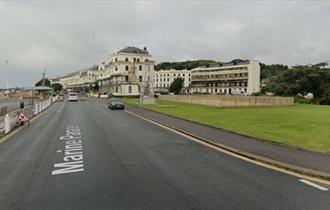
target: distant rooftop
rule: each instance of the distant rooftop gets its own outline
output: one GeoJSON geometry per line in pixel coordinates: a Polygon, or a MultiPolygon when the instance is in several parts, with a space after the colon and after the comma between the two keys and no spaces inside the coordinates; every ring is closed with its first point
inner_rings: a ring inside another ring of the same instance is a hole
{"type": "Polygon", "coordinates": [[[49,91],[53,89],[47,86],[35,86],[33,87],[26,87],[22,89],[26,90],[30,90],[45,91],[49,91]]]}
{"type": "Polygon", "coordinates": [[[117,52],[120,53],[127,53],[142,54],[149,54],[149,51],[148,53],[146,46],[143,50],[136,47],[127,47],[121,50],[117,52]]]}
{"type": "Polygon", "coordinates": [[[201,66],[196,68],[207,68],[222,67],[232,66],[241,65],[245,65],[250,64],[250,60],[241,60],[239,61],[231,62],[219,64],[212,65],[206,66],[201,66]]]}

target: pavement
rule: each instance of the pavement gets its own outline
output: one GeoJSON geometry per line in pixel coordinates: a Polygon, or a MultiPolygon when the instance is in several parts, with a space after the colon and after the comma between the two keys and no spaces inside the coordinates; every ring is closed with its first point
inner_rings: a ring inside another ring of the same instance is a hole
{"type": "MultiPolygon", "coordinates": [[[[24,102],[24,105],[27,106],[32,104],[32,100],[31,99],[27,99],[11,98],[0,99],[0,108],[3,107],[7,107],[7,112],[9,113],[16,110],[20,109],[20,102],[24,102]]],[[[34,99],[34,103],[37,103],[41,101],[38,99],[34,99]]]]}
{"type": "Polygon", "coordinates": [[[250,163],[199,144],[175,133],[123,111],[111,111],[99,100],[91,98],[83,102],[58,102],[45,111],[30,125],[0,144],[0,209],[155,209],[330,209],[330,191],[325,191],[301,181],[296,177],[250,163]]]}
{"type": "Polygon", "coordinates": [[[298,149],[272,143],[270,143],[245,136],[226,131],[221,129],[215,128],[163,114],[151,111],[134,106],[127,105],[127,109],[132,112],[146,117],[178,130],[182,131],[205,140],[221,147],[227,148],[241,154],[257,159],[272,163],[287,168],[306,173],[310,173],[317,176],[330,177],[330,154],[321,153],[298,149]]]}

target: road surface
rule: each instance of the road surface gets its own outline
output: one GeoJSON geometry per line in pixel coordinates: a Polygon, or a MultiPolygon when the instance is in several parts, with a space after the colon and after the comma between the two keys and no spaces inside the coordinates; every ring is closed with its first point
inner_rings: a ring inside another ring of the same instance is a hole
{"type": "Polygon", "coordinates": [[[84,102],[58,102],[47,110],[27,128],[0,144],[0,209],[164,209],[330,209],[330,193],[301,182],[299,178],[261,167],[213,150],[123,111],[111,111],[102,103],[95,98],[84,102]]]}

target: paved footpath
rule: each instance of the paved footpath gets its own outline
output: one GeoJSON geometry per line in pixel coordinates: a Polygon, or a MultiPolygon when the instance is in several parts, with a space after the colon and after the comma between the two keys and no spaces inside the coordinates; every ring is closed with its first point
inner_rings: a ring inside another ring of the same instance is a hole
{"type": "Polygon", "coordinates": [[[162,123],[171,127],[194,135],[215,143],[231,147],[242,152],[246,152],[253,155],[258,155],[255,157],[263,157],[268,160],[272,160],[286,166],[300,170],[311,171],[314,173],[328,177],[330,177],[330,155],[287,147],[257,140],[256,139],[236,134],[219,129],[214,128],[178,118],[147,110],[134,106],[129,106],[128,104],[127,109],[132,112],[139,114],[162,123]]]}
{"type": "Polygon", "coordinates": [[[298,178],[256,165],[216,151],[126,112],[109,110],[104,103],[92,98],[84,102],[58,102],[45,111],[30,125],[0,144],[0,210],[13,209],[43,209],[75,209],[79,210],[90,209],[257,209],[313,209],[328,210],[330,205],[330,191],[325,191],[302,182],[298,178]]]}

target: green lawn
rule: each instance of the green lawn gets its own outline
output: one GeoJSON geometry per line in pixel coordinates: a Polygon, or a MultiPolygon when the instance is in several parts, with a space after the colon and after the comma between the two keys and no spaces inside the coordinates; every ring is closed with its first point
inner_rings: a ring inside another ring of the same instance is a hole
{"type": "MultiPolygon", "coordinates": [[[[186,119],[221,128],[254,137],[259,139],[266,140],[301,148],[323,152],[330,153],[330,106],[306,105],[299,104],[288,107],[243,108],[212,108],[205,106],[180,103],[169,102],[157,100],[157,103],[152,105],[144,105],[143,107],[147,109],[167,114],[186,119]]],[[[125,103],[137,105],[137,99],[125,99],[125,103]]]]}

